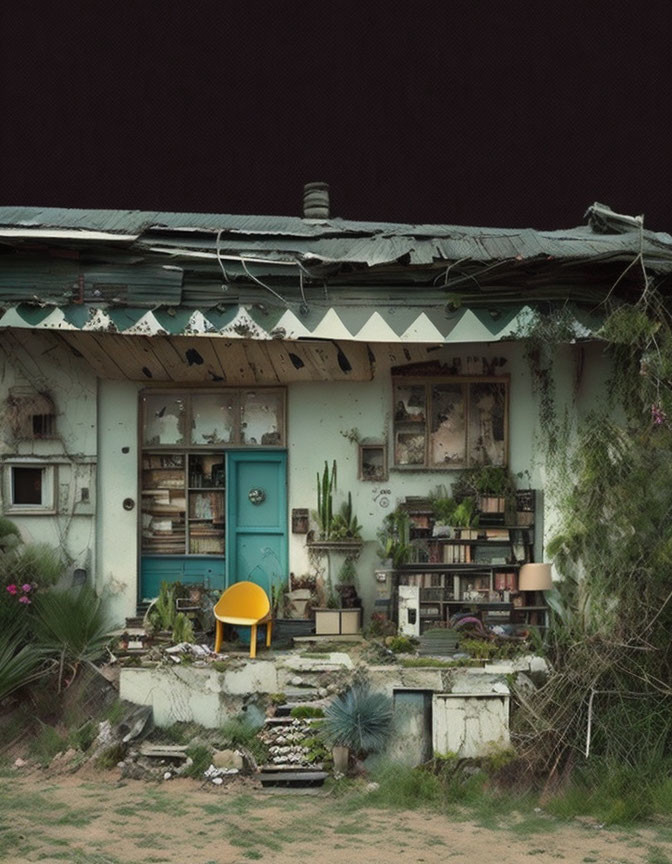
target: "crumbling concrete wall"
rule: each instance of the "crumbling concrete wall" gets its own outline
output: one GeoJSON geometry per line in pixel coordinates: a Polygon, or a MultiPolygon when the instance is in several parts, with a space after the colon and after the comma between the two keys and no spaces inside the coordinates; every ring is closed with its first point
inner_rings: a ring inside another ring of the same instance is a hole
{"type": "Polygon", "coordinates": [[[494,748],[508,747],[510,743],[509,728],[509,695],[506,687],[501,684],[502,693],[484,692],[467,694],[463,693],[436,693],[433,698],[433,742],[434,752],[438,754],[454,753],[461,757],[473,758],[487,755],[494,748]]]}
{"type": "Polygon", "coordinates": [[[248,660],[241,658],[232,659],[226,669],[218,671],[211,665],[200,667],[184,664],[141,668],[127,667],[120,671],[120,697],[131,702],[152,707],[156,725],[164,727],[178,721],[194,721],[208,728],[215,728],[253,704],[268,702],[270,695],[283,693],[288,701],[313,695],[316,699],[325,698],[344,687],[354,674],[352,661],[348,654],[333,653],[328,660],[307,658],[292,655],[272,660],[248,660]]]}

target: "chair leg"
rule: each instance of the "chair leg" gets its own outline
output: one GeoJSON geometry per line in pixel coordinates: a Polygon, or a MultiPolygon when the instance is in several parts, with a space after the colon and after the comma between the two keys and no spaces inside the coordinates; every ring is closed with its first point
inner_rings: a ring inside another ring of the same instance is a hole
{"type": "Polygon", "coordinates": [[[269,619],[266,625],[266,647],[271,647],[272,624],[272,620],[269,619]]]}
{"type": "Polygon", "coordinates": [[[216,620],[215,639],[215,644],[214,649],[215,653],[219,653],[223,639],[223,624],[220,620],[216,620]]]}
{"type": "Polygon", "coordinates": [[[257,625],[253,624],[251,627],[250,655],[250,658],[254,659],[256,657],[257,637],[257,625]]]}

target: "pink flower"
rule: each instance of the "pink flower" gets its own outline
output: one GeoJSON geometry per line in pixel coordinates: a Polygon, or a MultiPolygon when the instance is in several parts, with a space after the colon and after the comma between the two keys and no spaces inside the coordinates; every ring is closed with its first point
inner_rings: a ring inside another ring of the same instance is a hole
{"type": "Polygon", "coordinates": [[[24,583],[26,584],[23,584],[21,589],[24,593],[28,593],[32,590],[32,586],[28,583],[24,583]]]}
{"type": "Polygon", "coordinates": [[[19,598],[19,602],[25,604],[30,604],[31,600],[26,596],[24,595],[19,598]]]}
{"type": "Polygon", "coordinates": [[[8,592],[13,595],[16,595],[18,590],[16,585],[15,584],[11,584],[6,587],[7,592],[8,592]]]}
{"type": "Polygon", "coordinates": [[[651,414],[654,425],[662,425],[666,419],[666,414],[659,403],[651,405],[651,414]]]}

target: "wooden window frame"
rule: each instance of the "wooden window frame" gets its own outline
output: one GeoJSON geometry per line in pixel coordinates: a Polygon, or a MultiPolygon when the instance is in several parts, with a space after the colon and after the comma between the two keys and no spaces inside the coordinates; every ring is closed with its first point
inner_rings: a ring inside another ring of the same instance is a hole
{"type": "Polygon", "coordinates": [[[247,386],[245,387],[193,388],[146,388],[139,393],[140,404],[139,417],[139,438],[141,451],[156,450],[167,450],[179,452],[231,449],[287,449],[287,390],[283,387],[261,387],[247,386]],[[193,414],[192,407],[192,395],[216,395],[232,394],[235,401],[232,440],[215,444],[209,443],[191,443],[192,423],[193,414]],[[281,439],[279,444],[253,444],[242,441],[242,399],[246,392],[261,392],[280,395],[281,420],[279,424],[281,439]],[[146,411],[145,397],[161,395],[184,399],[185,404],[184,421],[184,439],[182,444],[167,443],[163,444],[145,443],[146,411]]]}
{"type": "Polygon", "coordinates": [[[504,385],[505,389],[504,410],[504,452],[502,466],[506,467],[509,463],[510,375],[488,376],[410,376],[398,375],[392,377],[392,417],[390,451],[391,471],[459,471],[477,467],[484,463],[469,462],[469,419],[471,392],[469,385],[494,383],[504,385]],[[436,385],[452,385],[466,385],[465,416],[465,464],[435,464],[430,462],[430,452],[432,417],[432,388],[436,385]],[[394,416],[395,394],[397,386],[423,386],[425,391],[424,459],[422,464],[398,464],[396,443],[397,423],[394,416]]]}

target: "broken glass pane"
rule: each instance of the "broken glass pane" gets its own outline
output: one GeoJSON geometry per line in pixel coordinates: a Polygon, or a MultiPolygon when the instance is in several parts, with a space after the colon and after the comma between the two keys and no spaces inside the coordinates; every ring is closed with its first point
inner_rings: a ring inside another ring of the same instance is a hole
{"type": "Polygon", "coordinates": [[[144,407],[144,444],[149,446],[168,445],[182,445],[186,443],[184,432],[185,404],[184,398],[177,394],[148,394],[143,397],[144,407]]]}
{"type": "Polygon", "coordinates": [[[224,392],[220,394],[193,394],[192,399],[192,428],[191,443],[195,445],[213,445],[225,443],[232,443],[234,439],[235,407],[236,394],[224,392]]]}
{"type": "Polygon", "coordinates": [[[506,382],[484,382],[470,384],[469,424],[468,428],[469,442],[469,463],[475,465],[489,464],[496,465],[506,465],[506,382]]]}
{"type": "Polygon", "coordinates": [[[463,467],[466,463],[466,445],[465,384],[438,384],[432,387],[432,421],[430,437],[430,458],[431,464],[439,466],[463,467]]]}
{"type": "Polygon", "coordinates": [[[283,444],[283,430],[284,426],[282,394],[276,391],[261,391],[248,391],[242,394],[241,415],[241,443],[251,445],[273,446],[283,444]]]}

